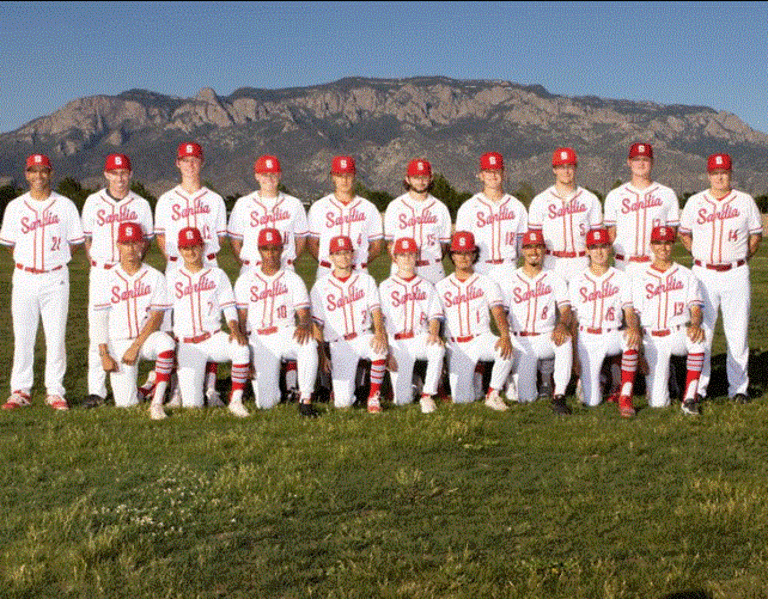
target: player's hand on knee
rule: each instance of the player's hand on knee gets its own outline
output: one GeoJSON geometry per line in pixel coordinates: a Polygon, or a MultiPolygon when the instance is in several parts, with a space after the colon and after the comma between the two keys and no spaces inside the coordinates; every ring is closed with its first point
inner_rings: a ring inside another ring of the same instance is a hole
{"type": "Polygon", "coordinates": [[[690,340],[695,343],[702,342],[705,338],[705,334],[703,329],[698,325],[690,325],[687,330],[687,334],[690,340]]]}
{"type": "Polygon", "coordinates": [[[510,359],[513,354],[513,350],[510,338],[507,336],[501,336],[495,345],[495,349],[499,351],[500,354],[503,359],[510,359]]]}
{"type": "Polygon", "coordinates": [[[238,345],[244,346],[248,344],[247,338],[245,336],[239,328],[234,328],[231,332],[229,336],[229,341],[236,341],[238,345]]]}
{"type": "Polygon", "coordinates": [[[370,344],[374,351],[380,354],[386,354],[388,351],[388,341],[385,334],[380,334],[375,334],[370,343],[370,344]]]}
{"type": "Polygon", "coordinates": [[[564,344],[571,337],[571,333],[567,326],[562,323],[558,323],[555,327],[552,334],[552,339],[556,346],[560,346],[564,344]]]}
{"type": "Polygon", "coordinates": [[[309,342],[312,336],[311,326],[307,325],[298,324],[295,329],[293,337],[301,346],[309,342]]]}
{"type": "Polygon", "coordinates": [[[331,360],[323,349],[319,349],[319,364],[321,371],[325,373],[330,374],[332,370],[331,360]]]}
{"type": "Polygon", "coordinates": [[[427,340],[427,345],[432,345],[436,344],[441,346],[442,347],[446,346],[445,345],[445,341],[438,335],[429,333],[427,340]]]}
{"type": "Polygon", "coordinates": [[[139,349],[141,348],[137,348],[132,345],[125,353],[122,359],[122,362],[127,365],[132,365],[136,363],[138,357],[139,349]]]}

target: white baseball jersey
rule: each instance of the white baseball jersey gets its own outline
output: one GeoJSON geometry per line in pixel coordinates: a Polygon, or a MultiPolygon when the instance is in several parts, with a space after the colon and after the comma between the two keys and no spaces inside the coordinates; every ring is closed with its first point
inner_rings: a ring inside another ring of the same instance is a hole
{"type": "Polygon", "coordinates": [[[391,201],[387,207],[384,218],[385,241],[392,242],[399,238],[406,237],[413,238],[420,250],[419,261],[433,263],[442,261],[442,251],[441,244],[450,244],[451,234],[451,220],[449,212],[444,203],[430,195],[423,201],[415,200],[407,193],[391,201]]]}
{"type": "Polygon", "coordinates": [[[609,227],[616,227],[616,236],[614,246],[618,261],[633,257],[652,256],[650,245],[651,232],[654,227],[667,225],[675,227],[679,226],[679,203],[675,192],[671,189],[655,182],[645,189],[638,189],[628,182],[609,192],[605,200],[605,213],[604,226],[609,227]]]}
{"type": "Polygon", "coordinates": [[[270,276],[264,274],[260,267],[248,271],[237,279],[234,290],[238,309],[248,310],[248,329],[254,332],[292,327],[296,324],[295,316],[297,309],[310,308],[309,296],[303,280],[294,271],[282,269],[270,276]]]}
{"type": "Polygon", "coordinates": [[[345,280],[340,279],[332,273],[315,282],[310,294],[313,318],[318,325],[324,327],[324,338],[329,341],[352,338],[370,330],[371,322],[371,312],[376,309],[381,309],[378,291],[374,279],[365,272],[355,271],[345,280]]]}
{"type": "Polygon", "coordinates": [[[161,272],[144,263],[135,274],[129,275],[119,264],[109,271],[108,285],[97,292],[94,309],[98,311],[109,310],[108,336],[110,341],[132,339],[138,337],[148,318],[150,311],[168,311],[171,307],[171,302],[168,296],[166,279],[161,272]]]}
{"type": "Polygon", "coordinates": [[[319,239],[319,258],[320,265],[330,267],[329,250],[330,240],[334,237],[344,235],[351,239],[354,249],[354,263],[359,266],[368,264],[368,244],[377,240],[383,239],[383,229],[381,215],[375,205],[362,197],[356,196],[348,204],[344,204],[337,200],[333,193],[314,202],[310,208],[308,216],[309,235],[319,239]]]}
{"type": "Polygon", "coordinates": [[[557,187],[553,186],[534,197],[530,205],[528,215],[528,228],[536,230],[541,230],[549,253],[556,253],[576,254],[585,252],[587,231],[602,225],[602,211],[600,203],[595,195],[582,187],[577,187],[572,195],[564,198],[557,195],[557,187]]]}
{"type": "Polygon", "coordinates": [[[547,269],[542,269],[536,277],[531,278],[525,273],[522,267],[516,270],[512,278],[504,281],[503,289],[505,296],[505,302],[509,313],[508,318],[511,331],[518,333],[546,333],[554,330],[556,322],[558,308],[570,304],[567,285],[564,279],[554,271],[547,269]]]}
{"type": "Polygon", "coordinates": [[[168,280],[169,296],[173,304],[173,331],[179,340],[197,337],[204,334],[218,331],[221,327],[221,313],[224,312],[227,321],[237,320],[233,290],[228,277],[224,271],[217,267],[205,267],[194,273],[188,270],[185,266],[181,266],[168,280]]]}
{"type": "Polygon", "coordinates": [[[437,297],[437,293],[433,285],[418,275],[409,280],[393,275],[382,282],[379,287],[379,294],[387,332],[391,335],[406,333],[420,334],[428,331],[428,322],[435,318],[442,319],[444,316],[440,302],[437,297]]]}
{"type": "Polygon", "coordinates": [[[165,246],[167,255],[172,259],[179,259],[178,245],[178,232],[185,227],[195,227],[199,229],[205,244],[203,253],[207,256],[216,254],[220,251],[219,237],[227,234],[226,211],[223,198],[218,194],[204,187],[191,194],[188,193],[179,185],[159,197],[155,211],[155,234],[165,236],[165,246]]]}
{"type": "Polygon", "coordinates": [[[448,337],[461,338],[474,337],[490,331],[490,319],[489,310],[496,306],[503,306],[504,302],[501,290],[495,282],[487,276],[477,273],[472,274],[468,279],[462,281],[453,273],[435,285],[445,316],[448,337]]]}
{"type": "Polygon", "coordinates": [[[82,216],[82,226],[85,237],[91,239],[90,258],[100,266],[107,265],[113,265],[120,261],[117,246],[117,236],[119,225],[123,222],[135,222],[141,225],[146,239],[150,239],[154,236],[152,211],[148,201],[135,193],[129,192],[127,196],[121,200],[114,199],[108,194],[107,189],[103,189],[98,192],[88,196],[83,207],[82,216]]]}
{"type": "Polygon", "coordinates": [[[603,275],[597,276],[587,269],[571,280],[568,286],[571,306],[577,313],[578,322],[587,332],[600,333],[607,330],[617,329],[622,325],[623,309],[632,307],[632,290],[630,277],[614,267],[610,267],[603,275]]]}
{"type": "Polygon", "coordinates": [[[40,201],[33,199],[28,192],[10,201],[6,207],[0,232],[0,244],[13,247],[13,258],[16,263],[29,271],[42,273],[65,266],[71,259],[70,245],[84,243],[84,238],[80,218],[75,204],[69,199],[52,191],[46,200],[40,201]]]}
{"type": "Polygon", "coordinates": [[[685,325],[690,319],[690,308],[695,305],[702,306],[702,298],[699,282],[690,269],[673,262],[671,267],[662,272],[651,265],[645,268],[640,275],[632,279],[632,300],[635,311],[639,313],[642,328],[652,331],[662,331],[685,325]]]}
{"type": "Polygon", "coordinates": [[[747,259],[750,234],[762,234],[762,222],[760,213],[752,196],[733,189],[729,194],[718,200],[713,198],[707,190],[690,197],[683,208],[680,221],[680,232],[692,235],[692,245],[691,252],[694,259],[706,264],[725,264],[747,259]]]}
{"type": "Polygon", "coordinates": [[[500,201],[491,201],[482,192],[473,196],[463,203],[458,211],[456,221],[456,231],[469,231],[474,234],[475,242],[479,249],[479,262],[496,264],[505,263],[516,263],[518,256],[518,243],[528,227],[528,214],[522,203],[516,197],[506,194],[500,201]]]}
{"type": "Polygon", "coordinates": [[[296,259],[295,238],[305,238],[309,233],[306,212],[300,200],[292,196],[280,192],[276,198],[262,198],[258,191],[237,199],[229,219],[228,232],[230,237],[243,243],[239,259],[249,266],[259,265],[261,261],[257,243],[260,230],[264,228],[274,228],[281,232],[283,239],[282,267],[291,266],[296,259]]]}

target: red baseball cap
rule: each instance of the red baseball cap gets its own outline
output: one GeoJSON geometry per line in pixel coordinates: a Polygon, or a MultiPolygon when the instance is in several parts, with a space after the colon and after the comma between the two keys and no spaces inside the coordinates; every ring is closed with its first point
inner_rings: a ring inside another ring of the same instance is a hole
{"type": "Polygon", "coordinates": [[[607,229],[605,228],[598,228],[589,230],[586,236],[586,246],[589,248],[600,245],[610,245],[610,241],[607,229]]]}
{"type": "Polygon", "coordinates": [[[554,167],[562,165],[577,165],[577,157],[575,151],[569,147],[564,147],[554,150],[552,158],[552,166],[554,167]]]}
{"type": "Polygon", "coordinates": [[[523,247],[528,246],[534,245],[545,246],[543,234],[540,230],[532,230],[530,229],[523,234],[521,246],[523,247]]]}
{"type": "Polygon", "coordinates": [[[356,169],[354,157],[348,156],[335,156],[332,162],[331,173],[339,175],[344,174],[356,174],[356,169]]]}
{"type": "Polygon", "coordinates": [[[277,157],[268,155],[263,155],[256,160],[254,166],[254,171],[259,174],[276,173],[281,173],[281,165],[277,157]]]}
{"type": "Polygon", "coordinates": [[[393,249],[393,255],[399,254],[410,253],[418,253],[419,249],[416,242],[413,238],[402,237],[397,239],[394,244],[393,249]]]}
{"type": "Polygon", "coordinates": [[[454,233],[451,244],[451,251],[456,252],[464,252],[476,250],[475,239],[473,233],[468,231],[459,231],[454,233]]]}
{"type": "Polygon", "coordinates": [[[480,157],[480,170],[504,170],[504,160],[502,155],[497,152],[487,152],[480,157]]]}
{"type": "Polygon", "coordinates": [[[429,161],[421,159],[414,159],[408,164],[407,171],[407,176],[424,176],[431,177],[432,173],[431,165],[429,161]]]}
{"type": "Polygon", "coordinates": [[[337,236],[330,239],[330,244],[329,253],[333,254],[340,251],[354,251],[354,249],[351,240],[348,236],[337,236]]]}
{"type": "Polygon", "coordinates": [[[651,242],[675,242],[675,232],[673,227],[667,226],[657,226],[652,229],[651,236],[651,242]]]}
{"type": "Polygon", "coordinates": [[[32,154],[27,158],[25,170],[35,166],[43,166],[52,169],[52,166],[49,157],[43,154],[32,154]]]}
{"type": "Polygon", "coordinates": [[[708,172],[712,172],[716,170],[725,170],[729,171],[732,170],[732,161],[730,155],[722,153],[718,153],[709,156],[707,164],[707,168],[708,172]]]}
{"type": "Polygon", "coordinates": [[[203,152],[202,148],[199,144],[192,142],[184,142],[178,146],[177,157],[179,159],[189,156],[197,157],[198,158],[203,159],[203,152]]]}
{"type": "Polygon", "coordinates": [[[183,248],[192,247],[198,245],[203,245],[203,240],[200,231],[195,227],[187,227],[180,230],[178,236],[178,247],[183,248]]]}
{"type": "Polygon", "coordinates": [[[118,228],[118,232],[117,243],[125,243],[143,241],[144,239],[143,229],[139,223],[131,222],[121,222],[118,228]]]}
{"type": "Polygon", "coordinates": [[[653,148],[651,144],[639,142],[640,143],[634,143],[630,148],[628,156],[628,160],[639,156],[648,158],[652,160],[654,157],[653,152],[653,148]]]}
{"type": "Polygon", "coordinates": [[[104,171],[108,171],[122,169],[127,169],[128,171],[132,171],[131,161],[130,161],[129,157],[123,154],[111,154],[106,157],[104,171]]]}
{"type": "Polygon", "coordinates": [[[283,240],[280,231],[274,228],[264,228],[259,231],[257,245],[259,248],[266,247],[283,247],[283,240]]]}

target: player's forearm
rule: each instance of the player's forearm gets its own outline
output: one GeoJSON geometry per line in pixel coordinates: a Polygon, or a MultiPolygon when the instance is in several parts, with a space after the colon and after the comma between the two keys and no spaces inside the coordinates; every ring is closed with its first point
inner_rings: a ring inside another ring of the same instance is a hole
{"type": "Polygon", "coordinates": [[[87,237],[86,237],[84,242],[84,246],[86,257],[89,262],[92,260],[90,252],[92,246],[92,242],[91,238],[87,237]]]}
{"type": "Polygon", "coordinates": [[[246,337],[247,327],[247,310],[243,309],[238,309],[238,325],[241,332],[246,337]]]}
{"type": "Polygon", "coordinates": [[[749,249],[748,258],[751,258],[758,251],[762,236],[758,234],[753,234],[755,235],[750,235],[749,240],[749,249]]]}
{"type": "Polygon", "coordinates": [[[610,243],[613,244],[616,238],[616,227],[614,226],[608,226],[607,229],[609,240],[610,243]]]}
{"type": "Polygon", "coordinates": [[[233,254],[238,263],[243,263],[240,257],[243,244],[242,240],[237,239],[233,238],[230,238],[230,245],[232,249],[233,254]]]}
{"type": "Polygon", "coordinates": [[[639,320],[636,312],[631,308],[624,308],[625,321],[628,328],[635,329],[639,329],[639,320]]]}
{"type": "Polygon", "coordinates": [[[369,243],[368,256],[368,263],[370,263],[380,255],[381,255],[384,247],[384,240],[377,240],[369,243]]]}
{"type": "Polygon", "coordinates": [[[690,325],[696,327],[700,327],[703,321],[703,312],[700,306],[695,305],[690,308],[690,325]]]}
{"type": "Polygon", "coordinates": [[[306,241],[306,245],[308,252],[313,256],[316,261],[319,261],[319,238],[311,236],[309,236],[306,241]]]}
{"type": "Polygon", "coordinates": [[[312,324],[310,310],[307,308],[301,308],[296,310],[297,318],[297,326],[309,328],[312,324]]]}
{"type": "Polygon", "coordinates": [[[158,247],[166,260],[168,259],[168,255],[166,249],[166,242],[164,234],[157,234],[156,238],[158,247]]]}
{"type": "Polygon", "coordinates": [[[163,320],[164,315],[164,311],[156,311],[150,311],[150,316],[139,334],[133,344],[136,348],[140,348],[151,334],[158,331],[163,320]]]}
{"type": "Polygon", "coordinates": [[[429,334],[435,336],[439,336],[440,332],[441,322],[439,318],[433,318],[428,322],[429,330],[429,334]]]}
{"type": "Polygon", "coordinates": [[[386,331],[384,323],[383,312],[379,309],[374,309],[371,313],[373,323],[374,333],[380,336],[386,336],[386,331]]]}
{"type": "Polygon", "coordinates": [[[297,237],[295,240],[295,252],[297,260],[303,254],[305,250],[307,245],[307,241],[305,237],[297,237]]]}
{"type": "Polygon", "coordinates": [[[685,248],[689,253],[691,252],[692,244],[692,239],[691,235],[682,233],[678,235],[681,241],[681,242],[685,248]]]}
{"type": "Polygon", "coordinates": [[[318,344],[324,343],[324,331],[323,327],[313,322],[313,335],[318,344]]]}
{"type": "Polygon", "coordinates": [[[497,327],[500,337],[509,339],[510,333],[506,312],[503,306],[498,305],[491,308],[491,312],[497,327]]]}

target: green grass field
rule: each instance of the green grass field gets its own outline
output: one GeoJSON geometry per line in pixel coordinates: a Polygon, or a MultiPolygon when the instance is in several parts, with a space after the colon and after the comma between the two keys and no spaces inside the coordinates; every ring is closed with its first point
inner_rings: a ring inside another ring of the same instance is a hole
{"type": "MultiPolygon", "coordinates": [[[[317,421],[301,420],[291,404],[238,421],[225,410],[178,412],[164,422],[151,422],[143,408],[85,410],[78,407],[86,392],[86,266],[82,253],[73,260],[66,386],[73,410],[57,414],[42,404],[42,334],[38,337],[35,407],[0,414],[0,507],[0,597],[158,597],[181,598],[257,597],[654,598],[764,598],[768,596],[768,505],[765,486],[768,479],[768,320],[765,316],[767,267],[764,247],[752,263],[751,373],[754,402],[744,406],[726,401],[723,332],[716,335],[710,396],[699,418],[685,417],[676,406],[651,411],[638,396],[639,415],[631,421],[621,420],[614,405],[575,409],[571,419],[555,419],[546,401],[496,414],[480,404],[457,406],[441,404],[437,413],[425,418],[415,404],[373,417],[361,410],[339,411],[322,405],[323,416],[317,421]]],[[[6,398],[12,357],[10,294],[11,261],[6,251],[0,261],[0,315],[5,341],[0,347],[0,390],[6,398]]],[[[381,281],[389,266],[379,260],[372,273],[381,281]]],[[[299,269],[310,283],[311,264],[303,259],[299,269]]],[[[221,264],[232,275],[233,260],[226,254],[221,264]]],[[[151,253],[149,262],[160,267],[159,255],[151,253]]]]}

